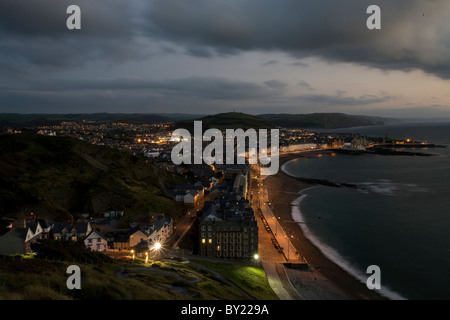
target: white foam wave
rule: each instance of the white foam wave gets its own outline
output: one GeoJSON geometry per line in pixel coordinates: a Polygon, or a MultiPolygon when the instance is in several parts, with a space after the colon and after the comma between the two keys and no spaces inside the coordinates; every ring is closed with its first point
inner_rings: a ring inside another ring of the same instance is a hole
{"type": "Polygon", "coordinates": [[[412,183],[396,183],[389,180],[381,179],[376,181],[370,182],[365,182],[357,183],[359,191],[363,193],[372,193],[385,195],[390,196],[405,195],[403,194],[409,193],[426,192],[429,190],[426,188],[424,188],[412,183]]]}
{"type": "Polygon", "coordinates": [[[282,171],[287,174],[293,176],[293,175],[289,173],[286,169],[286,165],[291,161],[288,161],[282,165],[281,168],[282,171]]]}
{"type": "MultiPolygon", "coordinates": [[[[415,193],[428,192],[430,189],[423,187],[419,186],[413,183],[397,183],[392,181],[388,179],[380,179],[370,182],[361,182],[351,183],[358,186],[357,190],[362,193],[367,194],[379,194],[389,196],[397,196],[404,195],[407,193],[415,193]]],[[[286,169],[286,165],[296,159],[288,161],[281,166],[281,170],[288,175],[295,177],[295,175],[291,173],[286,169]]]]}
{"type": "MultiPolygon", "coordinates": [[[[329,246],[322,241],[314,234],[311,231],[308,227],[304,222],[304,218],[300,209],[300,204],[303,199],[308,196],[304,194],[292,201],[292,208],[291,212],[292,220],[302,222],[299,225],[305,237],[309,239],[325,256],[351,275],[358,280],[365,284],[367,280],[367,275],[363,273],[354,266],[348,261],[344,258],[333,248],[329,246]]],[[[385,297],[392,300],[406,300],[401,295],[393,291],[384,285],[382,285],[382,289],[378,292],[385,297]]]]}

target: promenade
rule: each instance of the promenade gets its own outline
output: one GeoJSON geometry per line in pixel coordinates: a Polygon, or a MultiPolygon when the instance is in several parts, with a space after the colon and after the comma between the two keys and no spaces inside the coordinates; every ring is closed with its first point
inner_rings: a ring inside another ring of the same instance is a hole
{"type": "Polygon", "coordinates": [[[283,253],[277,250],[272,241],[272,234],[267,231],[264,227],[261,219],[258,217],[258,238],[259,246],[258,244],[260,260],[266,274],[269,284],[277,296],[282,300],[299,300],[301,298],[295,291],[289,282],[288,278],[287,278],[283,264],[286,261],[283,253]]]}
{"type": "MultiPolygon", "coordinates": [[[[383,299],[377,292],[370,290],[361,282],[349,274],[324,255],[304,234],[301,226],[304,221],[293,221],[292,214],[293,202],[302,195],[303,190],[312,187],[312,185],[298,180],[280,170],[276,175],[264,177],[253,176],[252,185],[252,204],[259,219],[259,228],[266,233],[265,237],[269,236],[270,246],[275,247],[271,238],[275,238],[277,246],[276,253],[281,248],[280,254],[283,261],[274,260],[273,255],[263,255],[268,244],[263,241],[265,236],[261,235],[261,243],[263,266],[268,262],[279,263],[283,268],[286,281],[299,297],[306,300],[345,300],[360,299],[364,300],[383,299]],[[270,231],[269,233],[261,219],[260,214],[266,221],[270,231]],[[261,210],[258,214],[258,205],[261,210]]],[[[280,166],[292,159],[298,158],[299,154],[280,156],[280,166]]],[[[273,268],[265,268],[268,278],[275,275],[273,268]]]]}
{"type": "MultiPolygon", "coordinates": [[[[282,226],[280,222],[285,221],[270,208],[269,193],[269,189],[264,186],[264,181],[261,177],[253,186],[253,199],[252,201],[258,221],[259,233],[259,253],[262,265],[265,271],[269,284],[280,299],[281,300],[346,300],[352,298],[326,278],[307,262],[300,252],[296,249],[291,241],[291,236],[288,235],[282,226]]],[[[293,197],[293,192],[290,192],[289,197],[293,197]]],[[[285,205],[290,208],[290,202],[285,205]]],[[[295,197],[299,194],[295,192],[295,197]]]]}
{"type": "Polygon", "coordinates": [[[261,211],[261,203],[259,193],[262,188],[260,188],[260,181],[257,182],[253,181],[252,189],[254,194],[252,203],[258,222],[258,245],[260,260],[266,274],[269,284],[280,300],[299,300],[303,298],[294,290],[288,278],[283,263],[286,262],[286,257],[278,242],[277,242],[273,233],[261,211]]]}

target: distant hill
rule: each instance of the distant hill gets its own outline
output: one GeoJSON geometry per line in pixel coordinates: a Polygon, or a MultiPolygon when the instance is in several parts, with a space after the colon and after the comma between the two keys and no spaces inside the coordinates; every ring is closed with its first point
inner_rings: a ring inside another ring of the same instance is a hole
{"type": "Polygon", "coordinates": [[[46,137],[27,132],[16,135],[0,135],[0,216],[21,213],[28,214],[32,211],[57,220],[68,220],[72,213],[91,213],[96,214],[108,210],[124,210],[129,215],[155,213],[172,213],[175,209],[175,202],[163,191],[159,180],[170,183],[174,177],[168,172],[149,165],[142,159],[112,148],[92,145],[77,139],[66,137],[46,137]]]}
{"type": "Polygon", "coordinates": [[[158,113],[155,115],[160,115],[160,116],[168,118],[174,121],[192,120],[199,119],[203,117],[207,116],[207,114],[194,114],[176,113],[158,113]]]}
{"type": "Polygon", "coordinates": [[[384,124],[385,119],[377,117],[361,116],[357,116],[338,113],[316,113],[312,114],[266,114],[258,115],[259,118],[272,122],[274,125],[287,128],[324,128],[329,129],[363,126],[380,125],[384,124]]]}
{"type": "Polygon", "coordinates": [[[250,128],[259,129],[269,129],[275,127],[273,123],[264,119],[259,118],[259,117],[243,113],[229,112],[231,113],[223,113],[204,117],[200,119],[203,123],[203,127],[210,128],[216,128],[220,130],[231,129],[236,129],[241,128],[245,130],[250,128]]]}
{"type": "Polygon", "coordinates": [[[358,115],[349,115],[341,113],[288,114],[271,114],[251,115],[243,113],[233,112],[210,115],[173,113],[143,114],[111,113],[75,114],[18,114],[6,113],[0,114],[0,129],[7,126],[17,129],[48,125],[55,125],[59,124],[63,121],[122,121],[134,123],[144,123],[151,124],[172,122],[176,128],[185,128],[189,130],[193,130],[193,120],[202,120],[204,130],[211,128],[216,128],[220,130],[241,128],[245,130],[252,128],[256,129],[280,127],[291,128],[344,128],[360,126],[380,125],[391,119],[358,115]]]}
{"type": "MultiPolygon", "coordinates": [[[[214,128],[223,131],[227,129],[241,129],[246,130],[250,128],[257,129],[266,129],[275,128],[275,125],[270,121],[252,115],[241,113],[233,112],[206,116],[196,120],[202,120],[202,126],[203,130],[214,128]]],[[[177,121],[174,127],[179,128],[184,128],[193,133],[193,120],[177,121]]]]}
{"type": "MultiPolygon", "coordinates": [[[[256,116],[242,113],[231,112],[207,116],[197,119],[202,121],[203,129],[216,128],[220,130],[241,128],[245,130],[252,128],[256,129],[281,127],[286,128],[322,128],[329,129],[354,127],[361,126],[382,125],[387,119],[377,117],[349,115],[340,113],[326,113],[304,114],[264,114],[256,116]]],[[[192,132],[193,128],[193,119],[189,120],[179,121],[175,123],[175,128],[185,128],[192,132]]]]}
{"type": "Polygon", "coordinates": [[[139,114],[117,113],[103,113],[81,114],[26,114],[2,113],[0,116],[0,128],[7,126],[17,129],[27,128],[39,126],[52,125],[57,125],[64,121],[80,121],[84,120],[89,121],[123,121],[135,123],[146,123],[151,124],[171,122],[174,121],[170,118],[162,115],[152,114],[139,114]]]}

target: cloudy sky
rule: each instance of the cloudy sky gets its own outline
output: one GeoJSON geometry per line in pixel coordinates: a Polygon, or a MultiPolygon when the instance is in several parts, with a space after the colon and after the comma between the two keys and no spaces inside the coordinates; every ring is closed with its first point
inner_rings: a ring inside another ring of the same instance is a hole
{"type": "Polygon", "coordinates": [[[281,113],[342,112],[353,114],[405,117],[421,116],[450,117],[450,1],[446,0],[148,0],[69,0],[0,0],[0,112],[41,113],[129,112],[138,113],[215,113],[235,110],[252,114],[281,113]],[[382,30],[367,30],[367,7],[373,3],[381,8],[382,30]],[[81,30],[67,30],[67,7],[73,3],[81,8],[81,30]]]}

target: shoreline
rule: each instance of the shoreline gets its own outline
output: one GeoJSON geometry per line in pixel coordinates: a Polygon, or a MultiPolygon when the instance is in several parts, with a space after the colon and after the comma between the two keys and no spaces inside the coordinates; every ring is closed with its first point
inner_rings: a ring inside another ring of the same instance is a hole
{"type": "Polygon", "coordinates": [[[323,150],[321,151],[314,151],[295,154],[287,154],[281,155],[279,160],[280,170],[276,175],[266,177],[264,181],[264,188],[268,190],[269,198],[273,205],[273,210],[281,218],[279,222],[286,231],[296,236],[291,241],[294,246],[301,256],[305,257],[311,269],[324,277],[352,299],[363,300],[387,300],[389,299],[376,291],[370,290],[358,279],[329,258],[306,236],[300,225],[296,223],[292,223],[292,207],[302,195],[302,191],[318,185],[305,182],[287,174],[281,169],[283,165],[290,161],[309,154],[323,153],[329,151],[323,150]]]}

